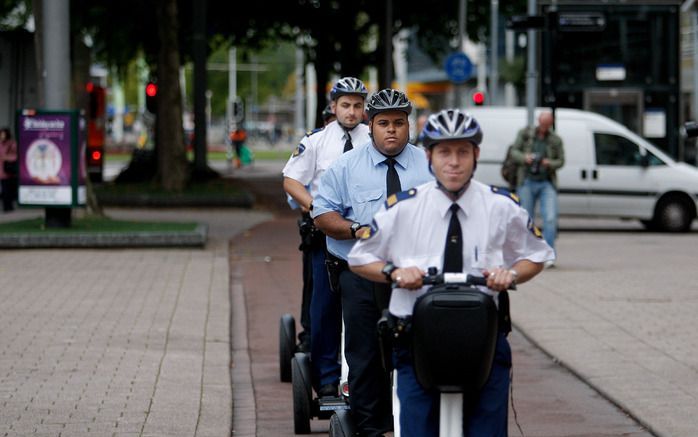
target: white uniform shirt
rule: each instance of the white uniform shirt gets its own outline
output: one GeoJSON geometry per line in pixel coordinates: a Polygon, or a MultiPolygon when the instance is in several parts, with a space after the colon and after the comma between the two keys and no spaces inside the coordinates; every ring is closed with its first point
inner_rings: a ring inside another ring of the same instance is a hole
{"type": "MultiPolygon", "coordinates": [[[[325,127],[305,135],[282,171],[284,177],[292,178],[307,187],[311,196],[316,197],[321,177],[324,172],[343,152],[346,136],[344,129],[335,120],[325,127]]],[[[370,140],[368,127],[364,124],[360,123],[349,131],[354,149],[367,144],[370,140]]]]}
{"type": "MultiPolygon", "coordinates": [[[[509,267],[523,258],[538,263],[554,259],[554,251],[542,238],[526,211],[504,190],[498,191],[473,179],[466,191],[457,201],[460,208],[458,214],[463,236],[463,272],[483,277],[482,271],[498,267],[509,267]]],[[[363,265],[379,261],[390,261],[398,267],[416,266],[425,271],[432,266],[442,270],[446,236],[451,216],[450,208],[453,202],[433,181],[419,186],[390,207],[384,207],[375,215],[370,236],[357,242],[349,254],[349,265],[363,265]]],[[[428,285],[419,290],[394,288],[388,309],[394,316],[403,317],[411,314],[417,297],[425,293],[428,285]]],[[[481,287],[483,291],[493,296],[497,303],[497,293],[481,287]]]]}

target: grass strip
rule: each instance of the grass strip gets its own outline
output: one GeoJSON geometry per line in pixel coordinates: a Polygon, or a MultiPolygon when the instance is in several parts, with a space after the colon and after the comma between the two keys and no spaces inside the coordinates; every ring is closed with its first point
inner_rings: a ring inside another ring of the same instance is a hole
{"type": "Polygon", "coordinates": [[[185,222],[147,222],[116,220],[104,217],[90,217],[78,218],[72,217],[70,228],[46,228],[44,222],[44,218],[36,218],[4,223],[0,223],[0,235],[21,233],[24,234],[43,234],[52,233],[65,234],[106,233],[126,233],[149,232],[192,232],[197,228],[197,223],[185,222]]]}

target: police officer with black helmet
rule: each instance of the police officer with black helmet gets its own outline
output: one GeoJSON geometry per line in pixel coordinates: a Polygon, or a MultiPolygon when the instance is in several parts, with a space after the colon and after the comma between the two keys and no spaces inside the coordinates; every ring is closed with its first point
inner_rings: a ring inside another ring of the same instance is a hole
{"type": "Polygon", "coordinates": [[[409,133],[408,117],[413,107],[403,92],[392,89],[383,89],[370,97],[367,107],[371,139],[369,143],[344,155],[332,164],[323,175],[312,213],[317,226],[328,235],[328,257],[333,267],[333,276],[341,292],[343,316],[345,325],[345,355],[349,368],[349,381],[351,414],[361,435],[372,436],[382,435],[392,429],[391,400],[389,379],[382,366],[376,333],[376,325],[382,308],[387,305],[389,287],[362,278],[348,270],[346,261],[348,253],[355,242],[370,226],[373,215],[385,202],[398,197],[401,191],[433,179],[429,172],[425,153],[422,149],[408,143],[409,133]]]}

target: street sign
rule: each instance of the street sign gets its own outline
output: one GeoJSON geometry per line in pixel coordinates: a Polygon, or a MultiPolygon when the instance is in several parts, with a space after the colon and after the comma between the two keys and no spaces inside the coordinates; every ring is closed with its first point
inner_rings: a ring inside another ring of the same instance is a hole
{"type": "Polygon", "coordinates": [[[558,30],[565,32],[594,32],[603,31],[606,26],[606,18],[602,13],[590,12],[586,12],[584,13],[560,13],[557,20],[558,30]]]}
{"type": "Polygon", "coordinates": [[[506,27],[511,30],[536,30],[543,29],[546,24],[544,16],[536,15],[537,16],[519,15],[510,17],[507,21],[506,27]]]}
{"type": "Polygon", "coordinates": [[[473,70],[473,66],[468,56],[461,52],[457,52],[448,56],[445,62],[444,67],[448,77],[454,84],[460,84],[465,82],[472,77],[473,70]]]}

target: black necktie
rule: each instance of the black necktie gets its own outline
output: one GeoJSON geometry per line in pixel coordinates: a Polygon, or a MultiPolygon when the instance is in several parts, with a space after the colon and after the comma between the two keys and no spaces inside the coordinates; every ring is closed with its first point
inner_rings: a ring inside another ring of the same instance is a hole
{"type": "Polygon", "coordinates": [[[394,158],[389,158],[384,161],[388,167],[386,176],[386,180],[387,196],[394,194],[401,191],[401,186],[399,176],[395,167],[396,161],[394,158]]]}
{"type": "Polygon", "coordinates": [[[451,217],[446,240],[444,255],[443,272],[461,273],[463,268],[463,247],[461,226],[457,214],[459,207],[455,202],[450,208],[451,212],[451,217]]]}
{"type": "Polygon", "coordinates": [[[350,134],[349,135],[349,131],[345,131],[345,132],[347,139],[344,146],[343,153],[345,153],[353,149],[353,146],[350,134]]]}

